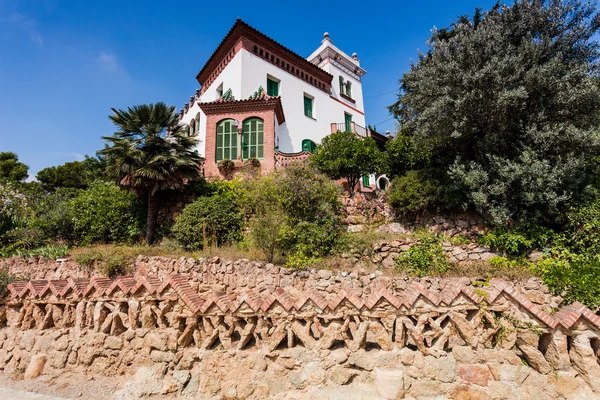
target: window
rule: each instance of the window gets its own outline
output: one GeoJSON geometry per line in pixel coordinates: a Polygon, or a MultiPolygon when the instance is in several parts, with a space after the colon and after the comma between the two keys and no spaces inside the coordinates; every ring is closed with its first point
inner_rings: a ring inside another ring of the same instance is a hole
{"type": "Polygon", "coordinates": [[[190,122],[189,127],[188,136],[194,136],[196,133],[196,120],[194,119],[193,118],[190,122]]]}
{"type": "Polygon", "coordinates": [[[302,151],[305,151],[313,153],[316,149],[316,144],[312,141],[308,139],[306,139],[302,141],[302,151]]]}
{"type": "Polygon", "coordinates": [[[340,94],[344,94],[345,89],[344,82],[344,78],[341,76],[339,76],[339,90],[340,94]]]}
{"type": "Polygon", "coordinates": [[[344,113],[345,131],[348,132],[352,132],[352,115],[347,113],[344,113]]]}
{"type": "Polygon", "coordinates": [[[270,77],[267,77],[267,94],[270,96],[278,96],[279,94],[279,81],[276,80],[270,77]]]}
{"type": "Polygon", "coordinates": [[[262,119],[256,118],[251,118],[244,121],[242,135],[242,157],[245,161],[250,158],[255,158],[262,159],[264,156],[264,123],[262,119]]]}
{"type": "Polygon", "coordinates": [[[200,125],[200,113],[197,113],[196,118],[196,133],[199,133],[200,125]]]}
{"type": "Polygon", "coordinates": [[[228,119],[222,121],[217,124],[216,150],[216,162],[226,159],[234,160],[237,159],[238,152],[237,139],[238,133],[233,119],[228,119]]]}
{"type": "Polygon", "coordinates": [[[313,118],[313,107],[314,99],[310,97],[308,97],[305,93],[304,98],[304,112],[305,116],[312,118],[313,118]]]}
{"type": "Polygon", "coordinates": [[[216,90],[216,93],[217,99],[221,98],[223,94],[223,83],[221,83],[216,90]]]}
{"type": "Polygon", "coordinates": [[[370,176],[368,175],[363,175],[362,180],[363,186],[365,187],[369,187],[370,185],[370,176]]]}
{"type": "Polygon", "coordinates": [[[379,186],[378,184],[380,190],[385,191],[387,188],[389,184],[389,182],[385,177],[381,177],[378,182],[379,182],[379,186]]]}
{"type": "Polygon", "coordinates": [[[351,98],[352,97],[351,94],[351,83],[352,82],[348,81],[346,83],[346,95],[351,98]]]}

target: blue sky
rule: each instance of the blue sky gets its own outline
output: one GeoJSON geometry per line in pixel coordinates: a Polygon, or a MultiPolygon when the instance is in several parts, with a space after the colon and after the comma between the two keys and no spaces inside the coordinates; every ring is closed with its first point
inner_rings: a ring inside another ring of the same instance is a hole
{"type": "Polygon", "coordinates": [[[108,119],[111,107],[124,108],[130,105],[161,101],[181,107],[198,86],[195,76],[238,17],[299,54],[306,57],[319,46],[324,32],[329,32],[334,44],[349,54],[357,51],[363,68],[367,70],[363,83],[367,123],[377,126],[378,131],[395,130],[386,107],[395,101],[399,79],[416,57],[419,49],[424,50],[432,27],[445,27],[462,14],[471,14],[476,6],[489,9],[497,0],[345,1],[325,1],[296,3],[256,1],[191,1],[187,2],[143,1],[124,1],[0,0],[0,151],[14,151],[30,168],[30,176],[45,167],[79,159],[103,147],[101,136],[111,135],[114,131],[108,119]]]}

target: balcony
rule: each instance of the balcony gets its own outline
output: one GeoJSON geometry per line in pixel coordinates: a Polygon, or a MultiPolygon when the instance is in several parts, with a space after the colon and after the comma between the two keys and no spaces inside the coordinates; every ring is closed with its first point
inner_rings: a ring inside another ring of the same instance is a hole
{"type": "Polygon", "coordinates": [[[340,131],[345,132],[345,131],[354,133],[363,138],[370,136],[369,132],[366,128],[359,125],[354,122],[349,123],[331,123],[331,134],[340,131]]]}

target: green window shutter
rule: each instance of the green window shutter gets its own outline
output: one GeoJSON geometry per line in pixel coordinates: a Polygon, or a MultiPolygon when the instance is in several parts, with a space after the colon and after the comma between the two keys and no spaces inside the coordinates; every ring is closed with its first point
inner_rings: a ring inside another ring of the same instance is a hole
{"type": "Polygon", "coordinates": [[[304,99],[304,107],[305,115],[312,118],[312,113],[313,99],[310,98],[305,96],[304,99]]]}
{"type": "Polygon", "coordinates": [[[308,139],[306,139],[302,141],[302,151],[305,151],[313,153],[316,149],[316,144],[312,141],[308,139]]]}
{"type": "Polygon", "coordinates": [[[339,88],[340,94],[344,94],[344,80],[342,76],[339,76],[339,88]]]}
{"type": "Polygon", "coordinates": [[[346,83],[346,94],[348,97],[352,97],[351,94],[351,83],[352,82],[348,81],[346,83]]]}
{"type": "Polygon", "coordinates": [[[257,120],[257,158],[261,159],[264,158],[264,122],[261,120],[257,120]]]}
{"type": "Polygon", "coordinates": [[[368,175],[363,175],[363,186],[365,187],[369,187],[370,185],[370,176],[368,175]]]}
{"type": "Polygon", "coordinates": [[[254,158],[262,159],[264,156],[264,125],[263,121],[257,118],[251,118],[253,119],[246,120],[243,125],[243,154],[242,152],[243,159],[254,158]]]}
{"type": "Polygon", "coordinates": [[[268,78],[267,79],[267,94],[270,96],[278,96],[278,94],[279,82],[277,82],[268,78]]]}
{"type": "Polygon", "coordinates": [[[246,121],[243,126],[242,141],[242,157],[244,160],[249,158],[249,144],[250,140],[249,137],[250,135],[248,125],[248,121],[246,121]]]}

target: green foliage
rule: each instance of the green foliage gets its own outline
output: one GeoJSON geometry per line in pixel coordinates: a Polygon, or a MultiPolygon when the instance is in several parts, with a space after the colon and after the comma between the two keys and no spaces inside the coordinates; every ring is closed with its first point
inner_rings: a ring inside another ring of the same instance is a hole
{"type": "Polygon", "coordinates": [[[36,178],[42,185],[43,189],[49,191],[54,191],[59,188],[68,188],[85,189],[89,187],[91,183],[97,180],[108,180],[105,172],[106,164],[102,158],[90,157],[86,155],[84,161],[76,161],[68,162],[62,165],[44,168],[37,173],[36,178]]]}
{"type": "Polygon", "coordinates": [[[382,154],[374,140],[370,137],[363,139],[350,132],[338,132],[325,137],[310,159],[315,167],[323,173],[333,179],[338,179],[345,178],[348,182],[350,191],[354,191],[359,181],[363,175],[379,172],[383,169],[384,160],[382,154]]]}
{"type": "Polygon", "coordinates": [[[131,273],[133,269],[133,260],[128,252],[120,248],[111,248],[109,249],[90,249],[86,251],[78,253],[74,256],[75,262],[82,266],[92,269],[92,268],[99,272],[102,275],[113,278],[131,273]]]}
{"type": "Polygon", "coordinates": [[[387,201],[396,210],[399,215],[408,216],[414,215],[424,210],[434,208],[439,204],[440,198],[440,185],[438,181],[428,176],[422,171],[407,171],[405,175],[396,177],[392,180],[388,194],[387,201]]]}
{"type": "Polygon", "coordinates": [[[513,258],[526,256],[531,251],[538,249],[542,250],[549,246],[555,237],[555,232],[548,228],[533,225],[529,226],[516,227],[511,229],[504,227],[498,227],[488,231],[483,235],[478,238],[478,242],[491,248],[496,251],[499,251],[513,258]]]}
{"type": "Polygon", "coordinates": [[[17,183],[5,180],[5,181],[0,182],[0,238],[9,231],[15,228],[25,225],[25,221],[31,214],[33,209],[30,197],[22,189],[17,183]]]}
{"type": "Polygon", "coordinates": [[[18,155],[12,152],[0,152],[0,179],[4,179],[16,182],[20,182],[25,180],[28,176],[28,166],[23,163],[18,161],[18,155]]]}
{"type": "Polygon", "coordinates": [[[92,184],[88,190],[82,191],[68,203],[69,213],[72,220],[74,237],[83,244],[98,242],[108,243],[132,241],[140,236],[142,226],[140,215],[142,209],[139,203],[131,193],[122,190],[117,186],[111,183],[97,182],[92,184]]]}
{"type": "MultiPolygon", "coordinates": [[[[430,155],[432,166],[442,168],[466,197],[467,205],[475,208],[495,224],[506,224],[514,220],[528,219],[551,223],[568,202],[578,199],[584,188],[593,180],[590,165],[600,152],[600,112],[600,89],[597,62],[600,48],[594,38],[600,26],[594,5],[576,0],[554,1],[517,0],[511,6],[499,5],[488,12],[478,12],[473,21],[463,16],[448,29],[434,30],[426,54],[420,54],[419,59],[402,78],[399,100],[389,108],[398,118],[408,136],[415,143],[397,144],[400,148],[419,149],[430,155]]],[[[400,160],[399,172],[410,167],[410,162],[400,160]]]]}
{"type": "Polygon", "coordinates": [[[218,167],[219,170],[224,176],[229,177],[234,170],[235,166],[234,162],[228,159],[224,159],[220,161],[219,160],[218,167]]]}
{"type": "Polygon", "coordinates": [[[282,208],[286,215],[287,222],[281,237],[281,247],[293,253],[301,253],[308,257],[321,257],[332,253],[344,230],[342,222],[341,204],[339,198],[340,190],[333,182],[310,165],[299,164],[287,168],[275,177],[279,200],[282,208]]]}
{"type": "Polygon", "coordinates": [[[35,208],[35,216],[29,221],[28,226],[42,232],[43,236],[46,240],[73,242],[79,239],[75,236],[74,221],[75,216],[70,201],[81,193],[81,190],[70,188],[58,188],[56,191],[46,196],[35,208]]]}
{"type": "Polygon", "coordinates": [[[401,253],[396,260],[396,268],[412,275],[420,276],[441,274],[445,272],[450,268],[450,264],[446,260],[443,249],[440,242],[441,238],[433,234],[426,234],[421,237],[418,242],[413,245],[410,249],[401,253]]]}
{"type": "Polygon", "coordinates": [[[54,260],[67,256],[69,253],[69,249],[67,245],[47,245],[31,249],[23,249],[25,250],[18,249],[10,253],[5,254],[0,251],[0,256],[5,257],[12,256],[16,256],[24,258],[41,258],[49,260],[54,260]]]}
{"type": "Polygon", "coordinates": [[[137,195],[147,199],[146,241],[151,245],[155,238],[158,213],[160,206],[157,193],[166,190],[180,190],[190,181],[196,181],[200,176],[199,164],[203,159],[194,151],[198,139],[187,135],[186,127],[180,124],[178,115],[175,111],[175,107],[160,103],[129,107],[126,111],[113,109],[113,115],[108,116],[118,129],[113,136],[102,138],[109,143],[98,154],[106,160],[108,177],[116,180],[122,187],[132,191],[137,195]]]}
{"type": "Polygon", "coordinates": [[[272,260],[276,252],[286,253],[287,265],[296,268],[303,268],[332,253],[339,244],[343,234],[343,227],[341,215],[341,204],[338,197],[341,192],[335,183],[308,164],[291,165],[281,172],[268,176],[242,182],[241,186],[247,207],[246,212],[250,218],[250,237],[252,244],[258,247],[264,252],[268,259],[272,260]]]}
{"type": "Polygon", "coordinates": [[[579,254],[573,253],[566,249],[556,248],[551,251],[550,257],[546,257],[539,261],[536,267],[542,274],[544,282],[554,294],[561,295],[568,304],[578,301],[593,309],[600,306],[600,267],[600,258],[597,256],[591,256],[587,254],[579,254]]]}
{"type": "Polygon", "coordinates": [[[386,143],[386,147],[384,155],[385,171],[388,176],[393,177],[404,175],[410,171],[426,168],[430,165],[430,161],[431,154],[427,147],[422,146],[418,146],[416,141],[411,137],[409,132],[401,130],[394,138],[386,143]]]}
{"type": "Polygon", "coordinates": [[[561,236],[561,244],[575,252],[593,255],[600,255],[600,197],[595,197],[594,199],[579,207],[571,207],[565,214],[565,221],[564,228],[565,234],[561,236]]]}
{"type": "Polygon", "coordinates": [[[207,246],[220,246],[237,242],[241,239],[241,230],[243,226],[243,215],[236,202],[224,196],[215,195],[210,197],[202,197],[185,207],[182,213],[177,219],[172,229],[172,232],[179,243],[189,249],[201,249],[207,246]]]}
{"type": "Polygon", "coordinates": [[[250,182],[245,186],[248,196],[248,202],[250,209],[246,210],[252,214],[249,224],[250,232],[251,243],[265,253],[268,262],[272,262],[279,247],[286,221],[286,214],[280,201],[278,186],[273,176],[268,176],[250,182]]]}

